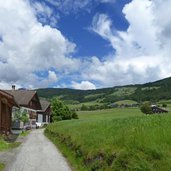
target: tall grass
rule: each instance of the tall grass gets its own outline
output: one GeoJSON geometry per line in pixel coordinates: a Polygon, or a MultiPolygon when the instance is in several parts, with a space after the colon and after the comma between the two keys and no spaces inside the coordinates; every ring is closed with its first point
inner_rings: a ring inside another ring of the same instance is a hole
{"type": "Polygon", "coordinates": [[[71,121],[65,121],[52,124],[47,127],[46,131],[46,135],[61,147],[61,143],[63,151],[66,156],[70,155],[71,162],[78,161],[79,167],[83,170],[111,170],[126,171],[124,170],[133,171],[149,171],[153,170],[160,171],[171,171],[171,156],[170,152],[171,148],[171,117],[169,114],[165,115],[142,115],[136,110],[124,110],[119,110],[113,111],[113,116],[108,110],[109,114],[107,112],[105,117],[100,111],[98,119],[98,113],[95,113],[93,117],[86,113],[84,117],[82,112],[80,115],[81,120],[71,121]],[[132,114],[128,114],[127,111],[132,112],[132,114]]]}

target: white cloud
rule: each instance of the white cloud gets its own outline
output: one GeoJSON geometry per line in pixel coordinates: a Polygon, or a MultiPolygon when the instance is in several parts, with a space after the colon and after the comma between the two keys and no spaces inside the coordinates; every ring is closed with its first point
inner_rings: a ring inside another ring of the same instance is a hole
{"type": "MultiPolygon", "coordinates": [[[[71,72],[77,68],[78,68],[79,62],[78,60],[72,58],[71,55],[74,52],[76,45],[65,38],[60,31],[51,27],[47,25],[43,26],[37,19],[34,12],[35,12],[28,2],[29,1],[17,0],[8,0],[4,1],[0,0],[0,33],[2,41],[0,43],[0,77],[1,83],[5,82],[6,83],[22,85],[26,87],[31,86],[35,87],[39,82],[42,78],[37,75],[36,72],[51,70],[53,68],[57,72],[71,72]]],[[[49,76],[53,81],[57,81],[54,74],[56,74],[51,71],[49,71],[49,76]]],[[[46,79],[50,78],[43,78],[46,80],[41,82],[46,84],[44,85],[48,87],[46,79]]]]}
{"type": "MultiPolygon", "coordinates": [[[[53,12],[45,3],[35,2],[32,7],[27,0],[8,0],[4,1],[0,0],[0,88],[11,87],[11,84],[16,84],[20,87],[28,87],[32,88],[39,87],[46,87],[55,83],[64,76],[69,75],[73,78],[72,87],[79,89],[94,89],[97,87],[91,82],[98,81],[100,86],[110,86],[133,83],[140,83],[166,77],[171,75],[171,64],[170,60],[171,48],[171,19],[169,6],[171,6],[171,0],[166,0],[164,4],[162,0],[157,0],[153,1],[147,0],[142,1],[134,0],[124,6],[123,12],[129,24],[127,31],[119,31],[113,28],[114,22],[105,14],[97,14],[94,18],[92,24],[92,30],[104,39],[108,41],[115,51],[115,54],[111,54],[102,60],[97,57],[82,61],[77,58],[73,58],[72,55],[75,51],[76,45],[68,40],[59,30],[50,26],[56,25],[58,21],[54,16],[53,12]],[[50,25],[43,25],[40,23],[46,23],[51,17],[50,25]],[[46,77],[41,76],[41,73],[48,73],[46,77]],[[36,15],[40,15],[37,20],[36,15]],[[88,80],[80,82],[78,80],[88,80]]],[[[61,10],[72,11],[76,12],[81,9],[91,7],[91,0],[78,1],[62,0],[64,1],[46,0],[61,10]]],[[[108,0],[102,0],[98,3],[108,2],[108,0]]],[[[66,86],[64,81],[60,85],[66,86]]]]}
{"type": "Polygon", "coordinates": [[[73,80],[72,84],[72,88],[76,89],[85,90],[91,90],[96,89],[96,86],[92,83],[88,81],[83,81],[80,83],[74,82],[73,80]]]}
{"type": "Polygon", "coordinates": [[[128,4],[126,4],[123,10],[125,17],[129,23],[129,28],[125,31],[119,31],[113,28],[113,24],[111,19],[107,15],[103,14],[97,14],[94,18],[92,24],[92,30],[103,38],[109,42],[115,51],[115,53],[101,62],[98,58],[92,58],[92,64],[89,64],[90,66],[88,70],[84,71],[83,75],[85,79],[89,77],[89,80],[96,80],[105,86],[109,86],[132,83],[140,83],[154,80],[165,77],[171,76],[170,48],[171,40],[171,30],[170,32],[171,19],[170,12],[168,7],[171,5],[171,1],[167,0],[164,4],[161,0],[152,1],[148,0],[141,1],[137,0],[133,0],[128,4]]]}
{"type": "Polygon", "coordinates": [[[49,79],[53,81],[54,82],[55,80],[55,83],[58,79],[56,73],[53,71],[48,71],[48,75],[49,79]]]}
{"type": "Polygon", "coordinates": [[[12,88],[11,85],[5,82],[1,82],[0,80],[0,89],[10,90],[12,88]]]}

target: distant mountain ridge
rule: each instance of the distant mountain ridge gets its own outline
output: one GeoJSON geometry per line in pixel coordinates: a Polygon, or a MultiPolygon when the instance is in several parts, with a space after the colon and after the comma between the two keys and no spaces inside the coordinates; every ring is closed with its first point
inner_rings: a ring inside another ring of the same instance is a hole
{"type": "Polygon", "coordinates": [[[100,103],[112,103],[116,101],[128,99],[126,100],[133,100],[138,102],[147,101],[151,101],[156,102],[162,100],[167,100],[171,99],[171,77],[157,81],[143,84],[119,86],[109,88],[105,88],[93,90],[79,90],[64,88],[47,88],[37,89],[37,91],[40,97],[50,99],[54,97],[58,97],[62,100],[69,104],[72,103],[82,103],[86,102],[97,101],[100,103]]]}

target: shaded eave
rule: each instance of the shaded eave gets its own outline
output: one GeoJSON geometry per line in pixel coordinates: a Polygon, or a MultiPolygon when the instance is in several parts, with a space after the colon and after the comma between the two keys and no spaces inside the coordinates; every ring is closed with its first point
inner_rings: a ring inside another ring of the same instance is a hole
{"type": "Polygon", "coordinates": [[[19,107],[19,105],[15,100],[14,96],[6,92],[7,91],[0,90],[0,93],[4,96],[8,98],[9,101],[10,99],[11,104],[14,106],[19,107]]]}

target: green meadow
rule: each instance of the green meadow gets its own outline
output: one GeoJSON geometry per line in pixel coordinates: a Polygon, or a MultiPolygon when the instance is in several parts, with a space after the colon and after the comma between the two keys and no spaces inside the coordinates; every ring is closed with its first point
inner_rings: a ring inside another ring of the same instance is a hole
{"type": "Polygon", "coordinates": [[[51,139],[61,150],[71,164],[74,170],[83,171],[111,171],[170,171],[171,169],[171,113],[157,115],[145,115],[140,112],[140,110],[135,108],[136,109],[115,109],[96,111],[78,112],[79,120],[74,120],[57,122],[49,125],[45,131],[45,135],[51,139]]]}

